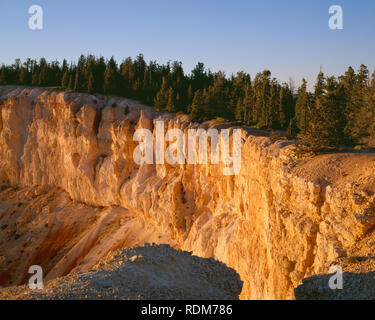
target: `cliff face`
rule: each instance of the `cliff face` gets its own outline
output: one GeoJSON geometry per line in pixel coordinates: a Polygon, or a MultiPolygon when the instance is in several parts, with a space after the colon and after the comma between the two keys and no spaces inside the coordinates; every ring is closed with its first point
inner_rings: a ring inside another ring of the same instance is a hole
{"type": "MultiPolygon", "coordinates": [[[[164,120],[165,129],[176,128],[183,129],[186,135],[189,128],[224,128],[220,124],[211,122],[200,125],[191,122],[187,116],[155,112],[153,109],[127,99],[67,93],[47,89],[0,87],[0,182],[4,185],[27,189],[40,188],[68,194],[72,201],[93,208],[104,207],[107,212],[122,210],[130,213],[138,222],[131,245],[147,240],[147,233],[137,239],[137,230],[148,229],[150,241],[170,243],[177,248],[190,251],[201,257],[214,257],[236,270],[244,282],[241,299],[293,299],[295,287],[307,276],[327,272],[329,264],[337,258],[347,255],[358,242],[371,235],[375,222],[375,156],[370,154],[347,154],[323,155],[309,160],[295,161],[291,155],[291,145],[286,141],[273,142],[259,131],[242,128],[242,163],[240,174],[233,176],[223,176],[224,164],[210,165],[137,165],[133,159],[133,153],[138,143],[132,140],[135,129],[146,128],[155,131],[155,121],[164,120]],[[130,112],[124,112],[127,105],[130,112]]],[[[76,259],[74,264],[62,267],[64,256],[80,239],[71,244],[68,240],[55,252],[59,257],[47,270],[55,269],[53,276],[63,275],[84,260],[86,269],[97,263],[104,253],[92,252],[92,246],[82,246],[75,249],[75,255],[90,256],[90,259],[76,259]]],[[[0,224],[12,215],[11,209],[0,213],[0,224]]],[[[0,272],[10,272],[8,267],[0,260],[0,272]]],[[[107,246],[107,249],[128,245],[123,238],[120,244],[107,246]]],[[[5,242],[5,229],[0,234],[0,242],[5,242]]],[[[76,209],[77,218],[85,214],[83,210],[76,209]]],[[[129,232],[122,224],[122,233],[129,232]]]]}

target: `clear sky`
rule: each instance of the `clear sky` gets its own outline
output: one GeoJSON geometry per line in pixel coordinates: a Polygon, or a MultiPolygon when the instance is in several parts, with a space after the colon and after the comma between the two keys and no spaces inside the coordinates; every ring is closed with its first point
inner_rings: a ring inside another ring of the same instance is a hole
{"type": "Polygon", "coordinates": [[[80,54],[91,53],[109,58],[113,55],[119,61],[126,57],[143,53],[146,61],[153,60],[162,63],[172,60],[182,61],[185,71],[189,72],[199,60],[213,71],[224,70],[227,75],[243,70],[254,76],[258,72],[268,68],[282,83],[292,77],[298,85],[303,76],[308,80],[311,87],[321,66],[327,75],[342,75],[350,65],[357,69],[362,62],[371,69],[375,70],[375,0],[160,0],[108,0],[104,1],[90,0],[0,0],[0,64],[13,62],[15,58],[40,58],[77,60],[80,54]],[[328,26],[329,15],[328,10],[331,5],[341,5],[344,11],[344,30],[330,30],[328,26]],[[28,24],[30,5],[41,5],[44,12],[44,28],[40,31],[30,30],[28,24]]]}

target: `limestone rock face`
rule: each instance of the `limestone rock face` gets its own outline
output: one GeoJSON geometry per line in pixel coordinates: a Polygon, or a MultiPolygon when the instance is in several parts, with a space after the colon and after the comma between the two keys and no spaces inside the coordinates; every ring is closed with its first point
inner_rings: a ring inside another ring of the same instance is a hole
{"type": "MultiPolygon", "coordinates": [[[[164,120],[165,129],[176,128],[183,130],[186,135],[189,128],[224,128],[225,125],[211,121],[203,124],[192,123],[187,115],[161,113],[131,100],[120,98],[70,93],[50,89],[9,87],[0,87],[0,181],[2,185],[23,188],[56,188],[67,193],[72,200],[93,207],[123,208],[131,212],[177,248],[190,251],[201,257],[213,257],[237,271],[244,282],[241,299],[295,299],[294,290],[304,278],[315,274],[326,273],[331,262],[347,254],[358,241],[371,236],[375,221],[375,156],[371,154],[333,154],[297,161],[292,157],[290,141],[273,141],[262,132],[242,127],[242,158],[240,174],[233,176],[223,176],[224,164],[190,165],[148,164],[136,165],[132,154],[139,143],[132,140],[136,128],[146,128],[152,130],[155,139],[155,121],[164,120]],[[130,112],[125,114],[126,105],[130,112]]],[[[0,227],[5,216],[0,214],[0,227]]],[[[4,265],[0,265],[0,272],[6,269],[4,265]]]]}

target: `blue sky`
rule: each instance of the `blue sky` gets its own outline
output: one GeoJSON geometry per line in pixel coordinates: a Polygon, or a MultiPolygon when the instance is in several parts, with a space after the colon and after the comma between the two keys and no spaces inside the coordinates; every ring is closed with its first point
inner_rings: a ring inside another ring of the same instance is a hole
{"type": "Polygon", "coordinates": [[[243,70],[254,76],[258,72],[268,68],[279,81],[287,81],[291,76],[298,85],[304,76],[312,87],[321,64],[326,75],[339,75],[344,73],[349,65],[357,69],[361,63],[366,64],[371,70],[375,70],[375,0],[231,0],[108,0],[104,1],[88,0],[77,1],[69,0],[62,1],[52,0],[0,0],[0,64],[13,62],[15,58],[38,58],[76,60],[81,53],[88,54],[103,55],[108,58],[113,55],[117,60],[143,52],[146,60],[156,60],[162,64],[170,60],[180,60],[188,73],[199,60],[213,71],[224,70],[227,75],[243,70]],[[44,13],[44,29],[39,32],[28,29],[29,7],[36,4],[42,6],[44,13]],[[344,30],[329,30],[328,25],[329,16],[328,8],[334,4],[342,6],[344,11],[344,30]]]}

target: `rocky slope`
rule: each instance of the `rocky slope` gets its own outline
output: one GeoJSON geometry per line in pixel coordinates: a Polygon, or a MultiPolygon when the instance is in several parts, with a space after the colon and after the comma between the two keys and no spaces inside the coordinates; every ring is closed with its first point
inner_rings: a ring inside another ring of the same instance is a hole
{"type": "Polygon", "coordinates": [[[293,147],[287,140],[274,142],[262,132],[242,127],[242,164],[240,173],[235,176],[222,175],[225,164],[209,165],[136,165],[133,160],[133,152],[138,143],[132,141],[136,128],[147,128],[155,132],[155,120],[164,120],[166,128],[180,128],[186,133],[189,128],[224,128],[224,124],[210,122],[199,125],[190,121],[187,116],[156,112],[151,108],[127,99],[61,92],[53,89],[0,87],[0,180],[2,184],[0,220],[0,275],[0,285],[19,284],[28,277],[26,265],[41,264],[49,278],[65,275],[71,270],[87,271],[112,249],[145,242],[168,243],[179,249],[188,250],[201,257],[214,257],[236,270],[244,282],[241,299],[295,299],[294,290],[305,277],[326,272],[333,261],[351,254],[353,247],[372,238],[375,224],[375,155],[342,153],[298,161],[291,156],[293,147]],[[115,225],[107,226],[106,219],[114,219],[115,225]],[[26,260],[21,267],[19,261],[26,260]]]}
{"type": "Polygon", "coordinates": [[[375,257],[371,255],[365,256],[354,256],[343,257],[339,258],[334,264],[340,266],[342,269],[342,273],[339,280],[338,279],[339,275],[337,273],[316,275],[303,279],[302,283],[295,290],[296,299],[301,300],[375,300],[375,257]],[[342,282],[342,287],[334,290],[330,289],[329,282],[337,285],[338,281],[342,282]]]}
{"type": "Polygon", "coordinates": [[[206,259],[193,256],[188,252],[183,252],[172,249],[169,245],[149,246],[119,250],[114,252],[97,266],[88,272],[79,274],[73,273],[67,276],[49,281],[41,290],[31,290],[27,285],[16,287],[11,287],[0,290],[0,299],[43,300],[81,300],[85,299],[96,300],[224,300],[237,300],[242,288],[242,283],[237,273],[223,264],[212,259],[206,259]]]}

